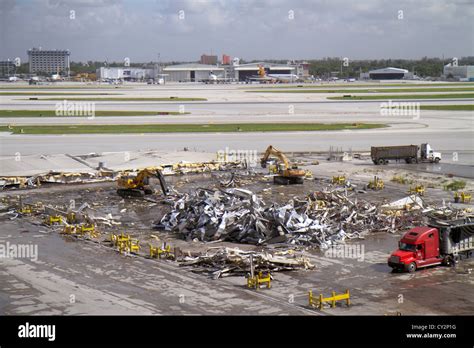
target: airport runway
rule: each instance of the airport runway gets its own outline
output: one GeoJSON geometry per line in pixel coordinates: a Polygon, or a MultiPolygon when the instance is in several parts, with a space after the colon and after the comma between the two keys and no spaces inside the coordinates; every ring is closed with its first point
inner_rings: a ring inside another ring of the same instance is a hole
{"type": "MultiPolygon", "coordinates": [[[[24,155],[37,154],[57,154],[66,153],[75,154],[112,151],[127,151],[145,149],[174,150],[187,148],[213,152],[227,147],[234,149],[247,149],[263,151],[270,143],[286,151],[326,151],[331,145],[349,149],[364,151],[375,145],[389,145],[430,143],[434,148],[449,155],[455,152],[463,153],[462,158],[470,164],[474,146],[472,130],[474,119],[472,112],[429,111],[421,110],[419,119],[412,116],[381,116],[380,107],[384,100],[360,101],[333,101],[325,98],[335,94],[246,93],[242,85],[210,86],[199,85],[187,86],[156,86],[136,85],[137,89],[115,90],[129,97],[149,97],[180,96],[209,98],[208,102],[107,102],[95,102],[97,110],[179,111],[180,104],[188,114],[168,116],[97,117],[91,120],[83,117],[14,118],[0,118],[0,124],[111,124],[184,123],[320,122],[371,122],[389,124],[389,129],[348,131],[273,133],[230,133],[214,134],[198,133],[176,134],[74,135],[12,135],[5,133],[0,135],[0,156],[11,156],[18,152],[24,155]]],[[[57,101],[33,101],[11,96],[0,96],[0,104],[3,109],[35,109],[54,110],[57,101]]],[[[420,100],[421,105],[458,104],[472,104],[474,99],[445,100],[420,100]]]]}
{"type": "Polygon", "coordinates": [[[474,142],[471,129],[453,131],[433,130],[428,132],[423,129],[376,130],[312,132],[248,133],[220,133],[216,134],[204,133],[145,134],[99,135],[0,135],[0,156],[12,156],[19,151],[22,155],[41,154],[81,154],[95,152],[129,151],[144,149],[171,150],[181,150],[186,147],[207,152],[213,152],[227,148],[238,150],[252,150],[263,151],[270,143],[285,151],[327,151],[330,146],[337,146],[347,150],[351,148],[355,151],[368,151],[371,146],[382,145],[418,144],[429,142],[435,149],[451,155],[455,152],[471,152],[474,148],[474,142]]]}
{"type": "MultiPolygon", "coordinates": [[[[258,103],[254,102],[238,103],[234,102],[222,103],[185,103],[181,104],[171,103],[130,102],[114,103],[100,103],[96,105],[96,111],[102,110],[141,111],[161,111],[188,112],[190,113],[170,116],[161,115],[153,116],[107,117],[96,117],[92,119],[85,116],[79,117],[69,116],[47,117],[24,117],[0,118],[0,124],[6,125],[11,124],[134,124],[161,123],[206,123],[210,122],[223,123],[283,122],[378,122],[382,123],[391,122],[406,122],[428,124],[432,127],[437,127],[437,121],[447,120],[440,127],[452,127],[452,122],[462,122],[463,126],[473,120],[473,113],[468,111],[455,112],[426,110],[420,110],[420,120],[413,120],[414,116],[381,116],[380,101],[372,102],[362,101],[357,103],[347,102],[306,102],[302,103],[272,102],[258,103]]],[[[42,102],[41,106],[28,104],[22,105],[16,103],[4,105],[4,108],[15,110],[54,110],[54,102],[42,102]]],[[[459,104],[472,104],[474,100],[470,102],[438,102],[438,104],[447,105],[454,103],[459,104]]]]}

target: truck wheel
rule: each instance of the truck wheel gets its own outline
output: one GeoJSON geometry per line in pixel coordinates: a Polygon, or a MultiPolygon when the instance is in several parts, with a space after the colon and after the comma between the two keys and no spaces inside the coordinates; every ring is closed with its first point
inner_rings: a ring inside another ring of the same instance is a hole
{"type": "Polygon", "coordinates": [[[416,264],[417,263],[414,262],[410,263],[407,267],[407,271],[410,273],[412,273],[416,271],[416,264]]]}
{"type": "Polygon", "coordinates": [[[434,161],[434,163],[439,163],[440,159],[439,158],[435,158],[434,161]]]}
{"type": "Polygon", "coordinates": [[[379,165],[383,165],[385,161],[383,160],[385,159],[379,159],[378,162],[379,165]]]}
{"type": "Polygon", "coordinates": [[[449,267],[449,266],[453,266],[453,260],[452,256],[448,256],[444,257],[442,264],[449,267]]]}
{"type": "Polygon", "coordinates": [[[408,164],[412,163],[412,159],[411,158],[407,158],[406,157],[405,162],[408,164]]]}
{"type": "Polygon", "coordinates": [[[388,160],[384,160],[384,163],[382,164],[386,165],[390,162],[388,160]]]}

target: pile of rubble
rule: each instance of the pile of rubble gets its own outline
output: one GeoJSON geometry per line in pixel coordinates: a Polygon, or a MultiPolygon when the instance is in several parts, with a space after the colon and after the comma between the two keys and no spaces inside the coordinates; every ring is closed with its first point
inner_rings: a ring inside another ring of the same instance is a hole
{"type": "Polygon", "coordinates": [[[401,215],[383,215],[377,206],[361,200],[350,200],[345,189],[325,192],[317,192],[301,200],[293,199],[283,206],[275,204],[267,206],[252,191],[235,188],[223,190],[198,189],[192,193],[177,197],[171,211],[155,224],[155,228],[177,233],[187,240],[212,241],[228,241],[253,244],[285,243],[320,247],[324,249],[334,243],[341,242],[348,238],[362,238],[364,234],[373,231],[394,231],[402,223],[405,228],[419,218],[419,214],[411,211],[401,215]]]}
{"type": "MultiPolygon", "coordinates": [[[[39,187],[43,184],[53,183],[62,184],[94,183],[115,181],[118,176],[126,176],[132,174],[136,174],[137,170],[133,169],[127,170],[112,170],[104,168],[99,168],[86,172],[63,172],[51,171],[44,173],[27,176],[0,176],[0,189],[8,188],[13,186],[22,188],[29,187],[39,187]]],[[[164,175],[213,172],[230,170],[243,167],[240,162],[230,162],[220,163],[212,161],[213,162],[187,163],[183,162],[170,165],[163,166],[145,167],[150,170],[161,170],[164,175]]]]}
{"type": "Polygon", "coordinates": [[[307,258],[301,257],[297,257],[292,250],[280,251],[272,253],[266,252],[243,251],[237,248],[218,248],[208,250],[205,254],[195,257],[185,256],[179,266],[194,266],[193,272],[203,272],[211,274],[214,279],[227,275],[244,275],[251,271],[251,267],[255,271],[273,272],[280,271],[285,271],[301,269],[310,269],[314,268],[307,258]]]}

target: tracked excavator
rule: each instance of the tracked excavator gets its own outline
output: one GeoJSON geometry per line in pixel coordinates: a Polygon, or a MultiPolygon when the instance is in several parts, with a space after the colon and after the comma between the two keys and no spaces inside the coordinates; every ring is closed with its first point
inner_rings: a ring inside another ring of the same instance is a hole
{"type": "Polygon", "coordinates": [[[118,178],[117,183],[117,194],[124,198],[135,197],[143,197],[150,194],[154,193],[154,189],[149,185],[149,177],[155,177],[159,179],[161,188],[164,195],[167,196],[169,193],[169,189],[162,173],[160,170],[153,171],[146,169],[142,169],[144,170],[139,171],[136,176],[122,176],[118,178]]]}
{"type": "Polygon", "coordinates": [[[261,164],[262,168],[266,168],[270,155],[275,157],[280,161],[277,165],[277,174],[274,178],[274,184],[284,185],[297,184],[303,184],[306,173],[304,170],[299,169],[295,164],[291,165],[288,159],[281,151],[270,145],[266,150],[265,154],[261,159],[261,164]]]}

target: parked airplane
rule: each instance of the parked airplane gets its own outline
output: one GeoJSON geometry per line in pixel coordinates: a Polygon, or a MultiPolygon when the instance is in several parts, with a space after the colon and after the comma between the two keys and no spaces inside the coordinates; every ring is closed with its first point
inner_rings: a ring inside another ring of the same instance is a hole
{"type": "Polygon", "coordinates": [[[215,74],[211,71],[209,73],[208,79],[202,80],[204,83],[209,84],[213,84],[224,83],[228,81],[224,78],[215,74]]]}
{"type": "Polygon", "coordinates": [[[259,68],[258,75],[251,76],[247,78],[247,81],[253,81],[266,83],[287,82],[291,82],[296,81],[300,78],[297,75],[293,74],[267,74],[264,67],[263,66],[259,66],[259,68]]]}
{"type": "Polygon", "coordinates": [[[298,80],[299,78],[297,75],[293,74],[268,74],[269,77],[274,78],[278,81],[283,82],[293,82],[298,80]]]}

